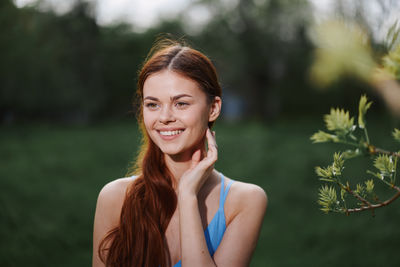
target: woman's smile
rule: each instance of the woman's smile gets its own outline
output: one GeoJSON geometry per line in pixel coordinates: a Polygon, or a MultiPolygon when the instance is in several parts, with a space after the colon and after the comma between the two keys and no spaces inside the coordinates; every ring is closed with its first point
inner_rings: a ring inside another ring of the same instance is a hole
{"type": "Polygon", "coordinates": [[[179,137],[184,130],[185,129],[164,129],[162,130],[157,130],[160,135],[162,139],[167,140],[172,140],[179,137]]]}

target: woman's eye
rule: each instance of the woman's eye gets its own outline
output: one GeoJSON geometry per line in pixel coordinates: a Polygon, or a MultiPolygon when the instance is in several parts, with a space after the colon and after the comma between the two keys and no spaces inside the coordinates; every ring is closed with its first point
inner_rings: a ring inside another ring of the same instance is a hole
{"type": "Polygon", "coordinates": [[[145,103],[145,107],[151,109],[155,109],[159,106],[155,103],[149,102],[151,103],[145,103]]]}
{"type": "Polygon", "coordinates": [[[188,103],[184,102],[177,102],[176,105],[178,108],[183,108],[189,105],[188,103]]]}

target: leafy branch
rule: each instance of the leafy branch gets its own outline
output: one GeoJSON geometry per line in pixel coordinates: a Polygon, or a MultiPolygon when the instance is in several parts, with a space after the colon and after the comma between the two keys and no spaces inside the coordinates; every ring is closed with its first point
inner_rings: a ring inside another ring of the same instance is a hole
{"type": "MultiPolygon", "coordinates": [[[[400,187],[396,185],[396,179],[397,163],[400,156],[400,152],[384,150],[371,144],[366,125],[365,115],[372,104],[364,94],[360,99],[359,104],[358,117],[357,126],[354,122],[354,118],[350,116],[350,112],[337,108],[332,108],[329,114],[325,115],[324,119],[327,131],[319,131],[311,136],[312,143],[323,143],[330,142],[344,144],[351,148],[346,151],[334,153],[332,164],[326,167],[321,167],[317,166],[315,170],[320,180],[326,183],[319,190],[319,198],[318,202],[323,212],[337,212],[347,214],[369,210],[374,214],[374,210],[388,205],[400,197],[400,187]],[[366,180],[362,183],[357,184],[355,188],[352,189],[348,181],[344,182],[343,172],[345,161],[349,159],[363,156],[372,156],[375,171],[367,171],[367,173],[381,182],[394,191],[393,196],[384,201],[380,201],[375,191],[375,185],[373,179],[366,180]],[[354,207],[348,207],[348,198],[351,197],[356,200],[358,206],[354,207]],[[340,199],[338,196],[336,188],[340,190],[340,199]]],[[[392,134],[395,140],[400,141],[400,130],[394,129],[392,134]]]]}

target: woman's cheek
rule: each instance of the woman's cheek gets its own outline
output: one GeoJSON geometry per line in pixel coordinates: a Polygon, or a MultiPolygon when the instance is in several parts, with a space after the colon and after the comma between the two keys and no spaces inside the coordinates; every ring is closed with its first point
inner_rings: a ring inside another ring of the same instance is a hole
{"type": "Polygon", "coordinates": [[[145,126],[147,129],[151,128],[154,123],[156,119],[154,115],[155,114],[153,114],[149,112],[144,111],[143,114],[143,119],[145,126]]]}

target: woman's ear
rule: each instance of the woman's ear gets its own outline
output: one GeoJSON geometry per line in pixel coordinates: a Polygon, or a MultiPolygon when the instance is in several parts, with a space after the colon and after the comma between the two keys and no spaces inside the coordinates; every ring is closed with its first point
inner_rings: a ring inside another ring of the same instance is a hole
{"type": "Polygon", "coordinates": [[[221,98],[219,96],[215,96],[210,106],[209,116],[209,120],[207,121],[211,122],[215,121],[219,116],[220,115],[222,102],[221,98]]]}

